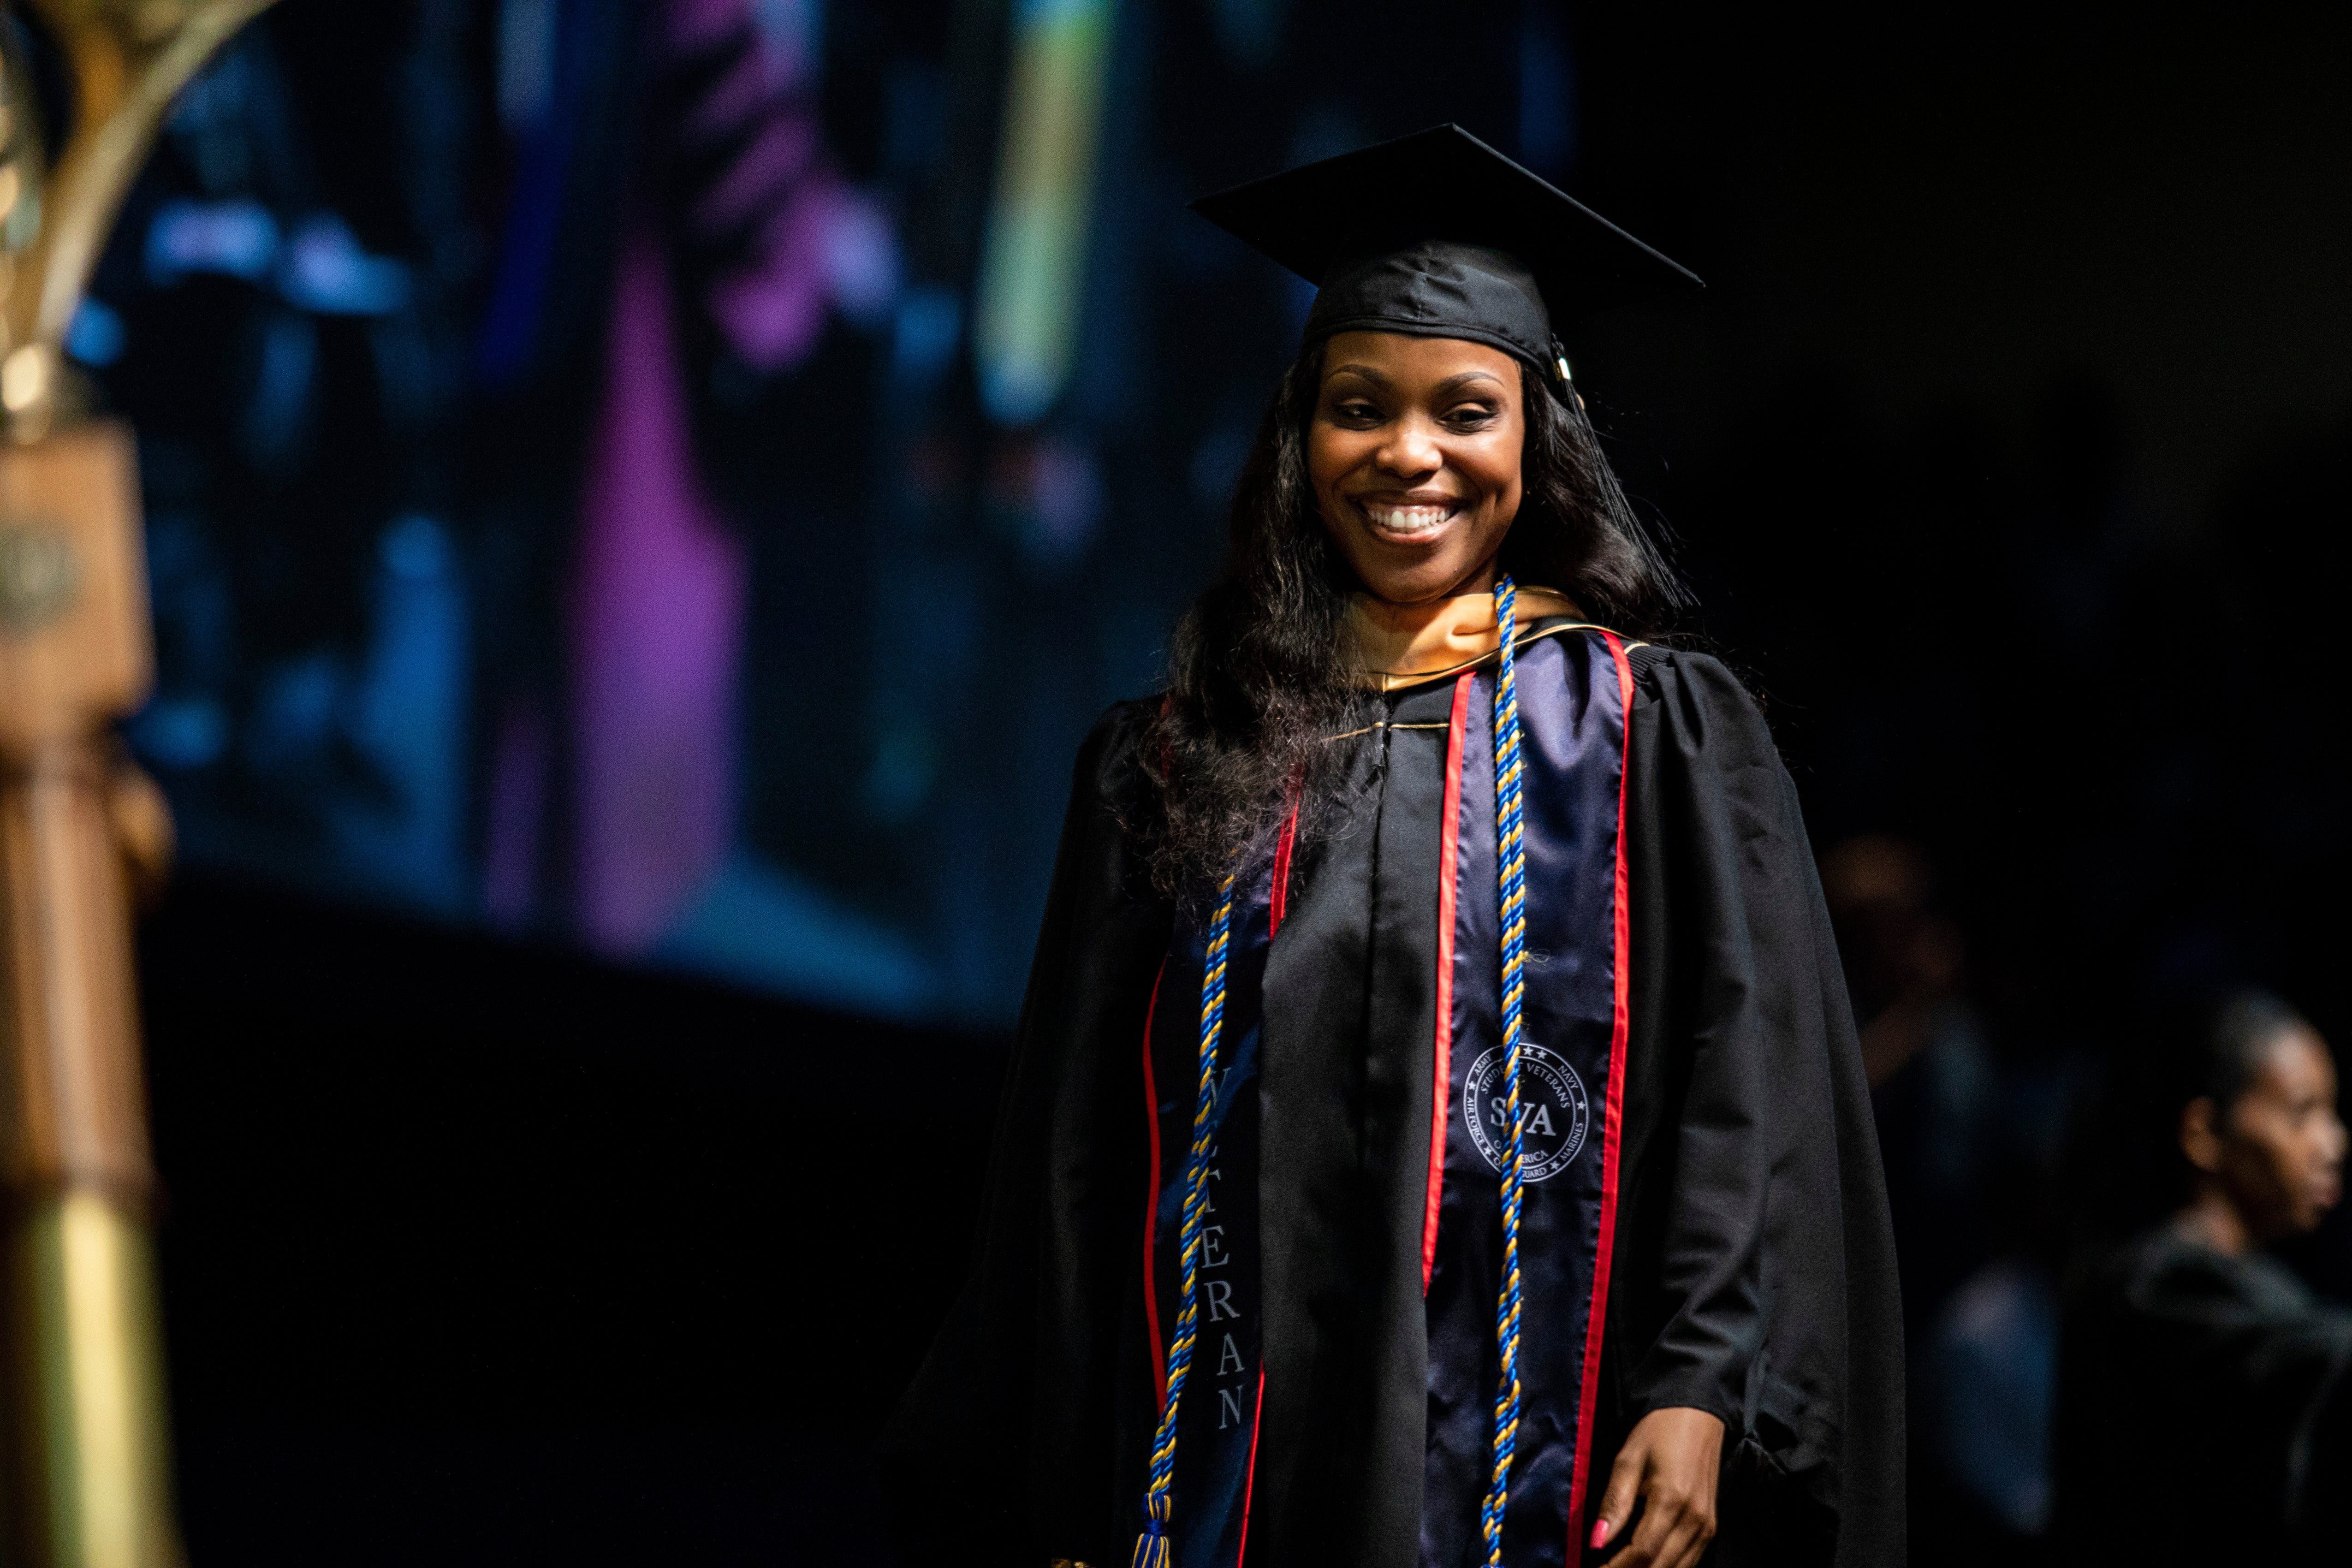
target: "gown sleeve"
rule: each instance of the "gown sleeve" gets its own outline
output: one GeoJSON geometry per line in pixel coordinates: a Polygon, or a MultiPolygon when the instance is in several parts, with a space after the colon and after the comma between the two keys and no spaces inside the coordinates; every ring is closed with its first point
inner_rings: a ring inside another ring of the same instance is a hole
{"type": "MultiPolygon", "coordinates": [[[[1727,1424],[1717,1563],[1899,1564],[1904,1555],[1904,1429],[1901,1322],[1883,1175],[1854,1026],[1796,794],[1755,702],[1719,662],[1701,655],[1643,647],[1631,655],[1635,677],[1625,824],[1633,936],[1625,1140],[1603,1388],[1615,1426],[1597,1432],[1605,1459],[1643,1414],[1670,1405],[1707,1409],[1727,1424]]],[[[1594,1510],[1606,1481],[1603,1464],[1591,1490],[1594,1510]]]]}
{"type": "Polygon", "coordinates": [[[1169,938],[1172,911],[1149,895],[1133,828],[1149,806],[1148,784],[1136,760],[1150,706],[1128,702],[1105,714],[1081,749],[1042,927],[999,1107],[968,1281],[887,1429],[881,1447],[883,1510],[906,1559],[1041,1567],[1049,1558],[1108,1561],[1118,1334],[1127,1294],[1136,1288],[1149,1163],[1140,1050],[1154,972],[1169,938]]]}

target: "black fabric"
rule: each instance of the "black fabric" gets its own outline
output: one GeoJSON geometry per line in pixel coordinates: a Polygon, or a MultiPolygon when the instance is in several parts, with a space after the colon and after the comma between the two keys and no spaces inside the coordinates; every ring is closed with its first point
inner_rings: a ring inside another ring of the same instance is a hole
{"type": "MultiPolygon", "coordinates": [[[[1492,247],[1518,255],[1549,291],[1558,287],[1587,295],[1649,285],[1690,286],[1699,283],[1695,275],[1454,124],[1448,123],[1265,177],[1197,200],[1192,209],[1309,282],[1323,286],[1339,263],[1427,237],[1492,247]],[[1395,213],[1411,210],[1412,228],[1400,233],[1395,213]]],[[[1567,303],[1565,293],[1551,296],[1555,309],[1567,303]]]]}
{"type": "MultiPolygon", "coordinates": [[[[1793,791],[1754,704],[1718,664],[1703,657],[1638,648],[1626,829],[1633,894],[1633,998],[1619,1217],[1591,1472],[1593,1510],[1622,1436],[1648,1410],[1682,1404],[1716,1412],[1728,1426],[1718,1563],[1899,1564],[1903,1554],[1901,1330],[1883,1189],[1853,1031],[1793,791]]],[[[1052,1557],[1124,1563],[1154,1397],[1140,1300],[1140,1207],[1147,1183],[1139,1047],[1150,989],[1173,914],[1144,891],[1133,831],[1149,822],[1149,793],[1134,752],[1150,708],[1134,703],[1107,714],[1086,746],[1003,1105],[973,1277],[894,1422],[883,1455],[903,1548],[1031,1568],[1052,1557]]],[[[1433,962],[1383,963],[1380,942],[1434,924],[1436,803],[1381,788],[1403,747],[1444,746],[1442,684],[1391,697],[1391,722],[1353,741],[1348,790],[1370,812],[1301,858],[1266,970],[1262,1097],[1266,1391],[1250,1532],[1250,1564],[1412,1568],[1419,1537],[1427,1352],[1418,1252],[1434,1006],[1433,962]]]]}
{"type": "Polygon", "coordinates": [[[2230,1563],[2342,1563],[2352,1551],[2345,1513],[2352,1489],[2352,1461],[2343,1440],[2352,1415],[2352,1312],[2323,1305],[2284,1267],[2259,1255],[2233,1259],[2188,1241],[2164,1226],[2088,1270],[2070,1294],[2062,1335],[2053,1464],[2055,1533],[2068,1563],[2148,1565],[2230,1563]]]}
{"type": "Polygon", "coordinates": [[[1511,353],[1540,369],[1548,385],[1559,382],[1559,353],[1544,299],[1532,273],[1507,253],[1493,248],[1435,239],[1417,241],[1340,262],[1322,282],[1305,325],[1303,340],[1309,344],[1351,330],[1465,339],[1511,353]]]}
{"type": "Polygon", "coordinates": [[[1557,390],[1560,353],[1554,336],[1554,314],[1656,285],[1696,286],[1696,276],[1454,125],[1448,124],[1290,170],[1197,200],[1192,209],[1319,289],[1303,335],[1309,344],[1341,331],[1366,330],[1464,338],[1509,352],[1539,367],[1557,390]],[[1402,208],[1412,216],[1402,224],[1391,216],[1402,208]]]}
{"type": "Polygon", "coordinates": [[[1432,790],[1387,788],[1400,768],[1419,779],[1442,767],[1447,711],[1443,689],[1426,688],[1391,700],[1388,724],[1354,742],[1350,819],[1296,868],[1290,910],[1266,970],[1261,1229],[1265,1243],[1266,1388],[1252,1532],[1263,1563],[1410,1563],[1421,1517],[1427,1336],[1421,1331],[1419,1245],[1434,1026],[1433,929],[1440,799],[1432,790]],[[1392,951],[1411,930],[1428,961],[1413,962],[1392,951]],[[1400,731],[1397,721],[1438,726],[1400,731]]]}
{"type": "Polygon", "coordinates": [[[1622,1194],[1594,1473],[1643,1414],[1670,1405],[1708,1409],[1727,1420],[1721,1533],[1709,1560],[1717,1563],[1901,1564],[1905,1555],[1903,1339],[1894,1251],[1876,1140],[1852,1014],[1794,788],[1753,700],[1716,659],[1637,647],[1627,825],[1634,950],[1622,1194]]]}

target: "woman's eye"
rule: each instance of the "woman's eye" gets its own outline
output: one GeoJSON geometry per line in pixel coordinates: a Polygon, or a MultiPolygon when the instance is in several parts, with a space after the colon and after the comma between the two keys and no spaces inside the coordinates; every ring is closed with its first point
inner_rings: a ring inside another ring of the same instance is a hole
{"type": "Polygon", "coordinates": [[[1448,423],[1461,429],[1475,429],[1491,421],[1496,416],[1496,410],[1489,406],[1473,405],[1460,407],[1449,412],[1445,417],[1448,423]]]}
{"type": "Polygon", "coordinates": [[[1377,422],[1379,416],[1377,408],[1368,403],[1352,401],[1339,405],[1337,411],[1339,417],[1349,422],[1361,424],[1377,422]]]}

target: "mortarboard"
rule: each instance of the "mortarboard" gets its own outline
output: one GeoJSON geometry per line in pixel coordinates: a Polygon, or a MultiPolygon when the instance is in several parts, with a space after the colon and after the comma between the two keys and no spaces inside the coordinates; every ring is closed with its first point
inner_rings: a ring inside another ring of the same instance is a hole
{"type": "Polygon", "coordinates": [[[1512,353],[1566,382],[1566,366],[1547,303],[1611,297],[1654,284],[1700,285],[1694,274],[1451,123],[1293,169],[1199,199],[1192,209],[1318,288],[1304,332],[1308,343],[1350,329],[1464,338],[1512,353]]]}

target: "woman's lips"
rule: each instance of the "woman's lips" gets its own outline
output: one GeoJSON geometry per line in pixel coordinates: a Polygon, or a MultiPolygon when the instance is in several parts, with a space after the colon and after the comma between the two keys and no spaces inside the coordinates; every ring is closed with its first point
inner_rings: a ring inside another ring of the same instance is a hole
{"type": "Polygon", "coordinates": [[[1358,500],[1358,507],[1375,534],[1402,542],[1424,539],[1440,531],[1459,509],[1454,503],[1418,501],[1405,502],[1358,500]]]}

